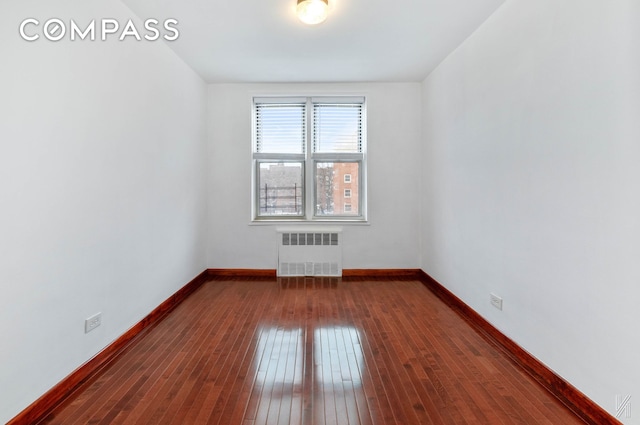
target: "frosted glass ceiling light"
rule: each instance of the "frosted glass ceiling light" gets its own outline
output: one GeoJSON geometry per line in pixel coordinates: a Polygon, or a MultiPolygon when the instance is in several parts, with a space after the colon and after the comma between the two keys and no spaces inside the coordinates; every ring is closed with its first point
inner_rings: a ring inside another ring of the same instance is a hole
{"type": "Polygon", "coordinates": [[[319,24],[327,18],[328,12],[328,0],[297,0],[296,12],[298,17],[303,23],[311,25],[319,24]]]}

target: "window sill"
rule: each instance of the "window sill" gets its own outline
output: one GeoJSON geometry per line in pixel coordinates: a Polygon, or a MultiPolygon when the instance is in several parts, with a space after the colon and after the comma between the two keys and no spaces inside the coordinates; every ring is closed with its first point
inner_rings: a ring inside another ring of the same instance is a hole
{"type": "Polygon", "coordinates": [[[250,221],[249,226],[266,226],[293,225],[315,226],[316,225],[320,226],[333,225],[352,225],[356,226],[361,225],[366,226],[370,225],[369,221],[365,219],[351,219],[347,218],[339,219],[316,219],[312,220],[300,219],[255,219],[250,221]]]}

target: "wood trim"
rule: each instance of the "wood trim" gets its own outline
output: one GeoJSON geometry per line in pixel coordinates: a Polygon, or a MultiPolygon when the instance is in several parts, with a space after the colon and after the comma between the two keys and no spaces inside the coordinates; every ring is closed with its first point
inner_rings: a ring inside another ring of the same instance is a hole
{"type": "Polygon", "coordinates": [[[580,391],[555,373],[533,356],[501,332],[479,314],[451,292],[421,269],[420,279],[424,285],[474,327],[486,340],[495,345],[516,364],[519,366],[585,422],[592,425],[609,424],[616,425],[621,423],[580,391]]]}
{"type": "MultiPolygon", "coordinates": [[[[421,280],[421,276],[422,270],[418,269],[343,269],[342,278],[351,279],[351,278],[366,279],[390,279],[397,278],[421,280]]],[[[273,279],[277,277],[277,271],[274,269],[208,269],[207,272],[209,277],[213,279],[238,278],[250,278],[254,279],[258,278],[273,279]]]]}
{"type": "Polygon", "coordinates": [[[343,269],[342,277],[347,279],[354,278],[364,279],[368,278],[375,279],[414,279],[421,280],[421,274],[422,270],[418,269],[343,269]]]}
{"type": "Polygon", "coordinates": [[[35,424],[43,420],[52,410],[66,399],[81,386],[113,360],[142,332],[151,328],[161,320],[187,297],[202,285],[208,279],[208,274],[205,270],[166,300],[140,321],[100,352],[69,375],[12,419],[6,425],[12,425],[35,424]]]}
{"type": "Polygon", "coordinates": [[[275,279],[277,276],[275,269],[208,269],[207,272],[209,278],[260,278],[275,279]]]}

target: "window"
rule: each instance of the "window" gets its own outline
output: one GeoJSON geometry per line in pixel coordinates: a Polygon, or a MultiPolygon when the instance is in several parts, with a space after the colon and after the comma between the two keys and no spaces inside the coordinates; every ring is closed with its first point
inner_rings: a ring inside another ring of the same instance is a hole
{"type": "Polygon", "coordinates": [[[253,171],[253,218],[259,220],[263,219],[340,220],[348,219],[363,220],[365,216],[364,185],[365,181],[365,104],[363,97],[314,97],[288,98],[277,97],[273,98],[253,98],[253,147],[252,151],[253,171]],[[344,204],[344,198],[349,198],[349,204],[344,204]]]}

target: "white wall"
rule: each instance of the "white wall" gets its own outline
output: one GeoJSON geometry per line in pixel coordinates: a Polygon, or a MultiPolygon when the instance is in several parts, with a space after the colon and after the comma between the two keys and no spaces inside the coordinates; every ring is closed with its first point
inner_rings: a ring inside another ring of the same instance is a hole
{"type": "Polygon", "coordinates": [[[369,225],[344,225],[343,268],[417,268],[419,264],[419,250],[417,232],[419,221],[419,200],[418,185],[420,170],[418,152],[420,141],[420,85],[416,83],[399,84],[303,84],[287,85],[265,84],[214,84],[209,86],[209,153],[211,165],[209,176],[209,235],[208,266],[214,268],[252,268],[275,269],[277,265],[275,225],[251,225],[251,100],[253,95],[282,95],[363,94],[367,96],[368,120],[368,193],[369,225]]]}
{"type": "Polygon", "coordinates": [[[206,85],[162,42],[116,41],[50,42],[44,39],[30,44],[19,37],[18,26],[27,16],[44,20],[53,17],[87,23],[92,19],[115,18],[124,21],[135,16],[117,0],[86,1],[74,0],[38,1],[4,0],[0,6],[0,257],[0,424],[7,421],[119,336],[205,268],[205,219],[206,85]],[[97,312],[103,312],[103,325],[88,334],[84,334],[84,319],[97,312]]]}
{"type": "Polygon", "coordinates": [[[611,413],[616,414],[615,395],[632,395],[633,418],[620,417],[627,423],[640,423],[637,405],[640,398],[640,333],[636,330],[640,319],[640,193],[640,3],[634,0],[540,0],[536,1],[510,0],[423,82],[423,158],[425,162],[423,177],[422,268],[523,347],[611,413]],[[504,297],[504,310],[500,312],[488,304],[490,291],[504,297]]]}

